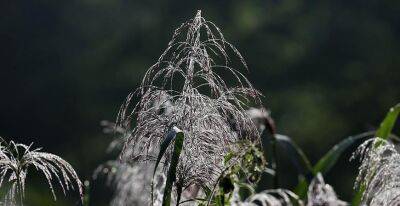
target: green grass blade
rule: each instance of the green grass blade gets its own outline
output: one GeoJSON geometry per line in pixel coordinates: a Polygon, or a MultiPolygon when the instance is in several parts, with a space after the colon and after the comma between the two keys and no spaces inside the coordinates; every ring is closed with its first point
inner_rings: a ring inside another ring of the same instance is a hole
{"type": "Polygon", "coordinates": [[[87,180],[84,181],[85,193],[83,197],[83,206],[89,206],[90,204],[90,182],[87,180]]]}
{"type": "MultiPolygon", "coordinates": [[[[363,133],[353,136],[351,136],[343,140],[330,149],[317,163],[313,168],[312,170],[312,174],[316,174],[320,172],[321,174],[325,175],[336,163],[339,158],[346,149],[351,146],[359,140],[366,137],[375,135],[375,131],[370,131],[372,132],[367,132],[363,133]]],[[[296,193],[299,197],[304,198],[306,194],[308,186],[308,184],[307,179],[303,177],[304,178],[301,178],[298,184],[295,189],[296,193]]]]}
{"type": "Polygon", "coordinates": [[[359,189],[356,193],[352,200],[351,205],[352,206],[360,206],[363,194],[366,188],[364,187],[367,187],[363,184],[362,184],[359,189]]]}
{"type": "Polygon", "coordinates": [[[173,128],[175,129],[170,130],[167,134],[160,146],[160,150],[156,161],[153,173],[151,185],[151,200],[153,204],[154,195],[153,191],[154,187],[154,177],[158,166],[168,147],[172,141],[173,140],[176,138],[178,129],[177,129],[173,128]]]}
{"type": "Polygon", "coordinates": [[[153,178],[156,171],[156,170],[160,161],[173,139],[175,139],[177,133],[173,128],[166,136],[164,140],[161,144],[160,146],[160,150],[156,161],[155,167],[153,173],[153,178]]]}
{"type": "Polygon", "coordinates": [[[312,172],[312,167],[307,157],[298,145],[293,142],[292,139],[286,136],[278,134],[276,134],[275,137],[277,142],[279,146],[285,150],[289,155],[289,157],[292,162],[293,163],[300,174],[307,175],[312,172]]]}
{"type": "Polygon", "coordinates": [[[387,139],[391,133],[392,130],[395,124],[397,119],[400,112],[400,104],[397,104],[397,105],[391,108],[384,119],[381,123],[379,128],[376,133],[376,136],[381,138],[383,139],[387,139]]]}
{"type": "Polygon", "coordinates": [[[352,136],[348,137],[337,144],[328,151],[317,163],[314,167],[313,169],[313,173],[316,174],[319,172],[323,175],[325,175],[336,163],[339,158],[345,150],[351,146],[360,139],[370,136],[374,134],[374,132],[367,132],[354,136],[352,136]]]}
{"type": "MultiPolygon", "coordinates": [[[[174,148],[169,168],[163,197],[163,201],[162,206],[170,206],[171,202],[171,195],[173,183],[175,182],[176,178],[176,169],[179,162],[179,157],[181,153],[183,147],[184,135],[182,131],[176,131],[174,148]]],[[[180,196],[180,194],[177,195],[180,196]]]]}
{"type": "Polygon", "coordinates": [[[297,186],[295,187],[293,191],[296,192],[294,193],[300,197],[298,198],[304,199],[306,197],[308,188],[308,184],[309,184],[304,176],[300,176],[299,178],[299,182],[297,186]]]}

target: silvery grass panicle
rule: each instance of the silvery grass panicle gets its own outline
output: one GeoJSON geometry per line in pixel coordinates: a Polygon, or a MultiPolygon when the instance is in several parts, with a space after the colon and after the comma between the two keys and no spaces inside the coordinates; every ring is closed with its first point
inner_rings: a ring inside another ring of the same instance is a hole
{"type": "Polygon", "coordinates": [[[326,184],[321,174],[319,172],[314,178],[311,183],[308,189],[307,200],[307,206],[344,206],[348,205],[346,202],[339,200],[333,188],[333,187],[328,184],[326,184]]]}
{"type": "Polygon", "coordinates": [[[252,195],[249,197],[244,201],[234,201],[236,200],[231,201],[231,205],[234,206],[260,206],[258,205],[267,206],[291,206],[296,205],[301,206],[305,205],[303,203],[296,194],[288,190],[282,189],[269,189],[271,190],[266,190],[256,194],[252,195]]]}
{"type": "Polygon", "coordinates": [[[123,128],[117,125],[113,122],[111,122],[107,120],[102,120],[100,123],[100,127],[101,125],[103,129],[102,130],[104,134],[109,134],[113,136],[113,140],[109,143],[107,150],[107,153],[116,152],[120,152],[122,149],[126,141],[127,128],[123,128]]]}
{"type": "MultiPolygon", "coordinates": [[[[263,191],[252,195],[242,202],[239,197],[239,191],[236,185],[230,204],[234,206],[256,206],[260,205],[277,206],[291,206],[295,205],[302,206],[304,205],[303,201],[294,193],[288,190],[282,189],[272,189],[263,191]]],[[[309,186],[307,196],[307,206],[344,206],[348,205],[347,203],[338,199],[336,194],[332,187],[328,184],[326,184],[321,174],[319,172],[314,178],[309,186]]]]}
{"type": "MultiPolygon", "coordinates": [[[[177,172],[177,180],[184,188],[194,184],[212,186],[223,169],[223,158],[237,140],[248,139],[255,143],[260,143],[259,134],[255,125],[245,111],[249,102],[259,102],[259,94],[239,71],[240,67],[247,68],[243,58],[235,47],[226,41],[219,29],[211,22],[204,19],[199,10],[196,16],[176,29],[168,46],[154,65],[147,71],[140,88],[134,93],[128,96],[126,103],[122,106],[118,116],[118,124],[124,127],[129,127],[133,119],[137,124],[128,134],[128,138],[121,156],[124,161],[136,162],[153,158],[158,154],[159,146],[168,132],[175,126],[184,132],[185,138],[182,152],[177,172]],[[140,95],[140,101],[130,109],[131,100],[135,94],[140,95]],[[239,68],[232,68],[231,57],[241,63],[239,68]],[[235,81],[228,84],[224,79],[227,75],[231,75],[235,81]]],[[[168,149],[163,159],[165,172],[171,157],[171,149],[168,149]]]]}
{"type": "Polygon", "coordinates": [[[59,184],[65,196],[67,190],[74,189],[75,184],[79,192],[81,200],[83,194],[81,181],[71,165],[60,157],[56,155],[40,151],[41,148],[32,149],[32,144],[28,146],[23,144],[19,144],[12,141],[8,144],[0,137],[0,188],[4,183],[9,184],[10,188],[5,196],[3,201],[4,205],[18,206],[23,205],[23,202],[25,190],[25,184],[28,171],[29,168],[33,168],[43,173],[54,198],[56,201],[56,196],[54,191],[53,182],[54,178],[59,184]]]}
{"type": "MultiPolygon", "coordinates": [[[[115,206],[138,205],[149,205],[151,197],[150,192],[151,190],[152,174],[154,167],[154,162],[143,162],[132,164],[126,162],[122,162],[118,160],[111,160],[99,166],[94,172],[93,179],[96,179],[100,176],[106,176],[107,185],[113,188],[113,196],[110,205],[115,206]]],[[[115,137],[107,149],[107,152],[113,152],[121,150],[127,138],[126,135],[126,128],[119,127],[114,123],[105,120],[100,123],[103,128],[103,132],[107,134],[113,133],[115,137]]],[[[161,205],[162,197],[162,193],[164,189],[166,176],[162,173],[157,173],[156,177],[154,178],[156,183],[154,187],[154,205],[161,205]]]]}
{"type": "MultiPolygon", "coordinates": [[[[113,187],[113,196],[110,205],[115,206],[138,205],[150,205],[150,196],[152,176],[149,174],[152,174],[154,168],[154,164],[146,163],[135,164],[133,165],[117,161],[108,161],[108,162],[98,167],[94,173],[93,179],[97,179],[99,175],[106,175],[108,185],[113,187]]],[[[154,205],[161,205],[162,199],[162,194],[165,184],[166,176],[162,173],[158,173],[155,179],[156,184],[154,190],[154,205]]]]}
{"type": "Polygon", "coordinates": [[[354,155],[359,155],[362,162],[359,171],[355,187],[358,188],[363,185],[366,187],[362,197],[362,201],[361,205],[400,205],[400,155],[393,144],[378,137],[366,141],[358,148],[354,155]]]}

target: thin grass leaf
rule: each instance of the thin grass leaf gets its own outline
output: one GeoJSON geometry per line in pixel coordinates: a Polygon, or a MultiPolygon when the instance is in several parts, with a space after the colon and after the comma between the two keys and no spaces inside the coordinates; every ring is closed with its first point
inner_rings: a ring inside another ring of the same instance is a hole
{"type": "MultiPolygon", "coordinates": [[[[176,133],[174,148],[170,165],[167,177],[166,184],[163,197],[163,201],[162,205],[165,206],[170,206],[171,202],[171,195],[173,183],[175,182],[176,178],[176,169],[178,165],[179,161],[179,157],[181,153],[183,147],[184,135],[182,131],[177,130],[176,133]]],[[[178,197],[179,197],[181,195],[177,193],[178,197]]],[[[177,203],[179,203],[179,199],[180,198],[178,198],[177,203]]],[[[178,193],[180,192],[182,191],[178,191],[178,193]]]]}
{"type": "Polygon", "coordinates": [[[172,141],[173,140],[176,138],[177,134],[176,129],[172,129],[166,136],[164,140],[161,144],[160,147],[160,151],[159,153],[156,161],[154,170],[153,175],[154,176],[156,172],[157,167],[165,153],[168,147],[172,141]]]}
{"type": "Polygon", "coordinates": [[[303,198],[307,193],[308,184],[306,178],[311,176],[310,180],[312,178],[313,174],[313,170],[312,166],[307,157],[299,146],[293,142],[291,138],[283,135],[281,135],[277,134],[273,136],[275,137],[278,144],[279,145],[289,153],[289,157],[292,162],[295,166],[299,173],[299,178],[300,178],[298,186],[295,189],[296,194],[300,197],[303,198]]]}
{"type": "Polygon", "coordinates": [[[397,119],[400,112],[400,103],[390,109],[385,118],[381,123],[379,128],[376,133],[376,136],[386,140],[390,135],[393,128],[395,124],[397,119]]]}
{"type": "Polygon", "coordinates": [[[294,142],[292,140],[290,137],[284,135],[276,134],[275,137],[279,146],[283,148],[286,152],[288,152],[290,159],[295,166],[297,170],[298,170],[300,174],[307,175],[312,172],[312,167],[307,157],[299,146],[294,142]]]}
{"type": "Polygon", "coordinates": [[[350,136],[340,142],[331,148],[317,163],[313,168],[313,174],[316,174],[320,172],[324,176],[336,163],[339,158],[346,149],[353,145],[357,141],[366,137],[371,136],[375,133],[373,132],[366,132],[361,134],[353,136],[350,136]]]}
{"type": "Polygon", "coordinates": [[[87,179],[84,183],[85,190],[84,188],[85,193],[83,197],[83,206],[89,206],[90,202],[90,183],[87,179]]]}
{"type": "Polygon", "coordinates": [[[359,189],[359,190],[356,191],[356,193],[353,198],[351,204],[353,206],[360,206],[363,195],[363,194],[365,191],[365,186],[366,185],[362,184],[359,189]]]}
{"type": "MultiPolygon", "coordinates": [[[[375,131],[370,131],[372,132],[367,132],[363,133],[353,136],[348,137],[340,142],[334,146],[316,163],[312,169],[312,171],[311,175],[315,176],[316,174],[320,173],[324,175],[330,171],[345,150],[361,139],[374,135],[375,131]]],[[[296,194],[302,198],[305,197],[307,191],[308,185],[308,180],[307,179],[303,177],[304,178],[301,178],[298,184],[295,189],[296,194]]],[[[306,177],[309,178],[307,175],[306,177]]]]}
{"type": "Polygon", "coordinates": [[[298,184],[293,191],[301,198],[305,198],[307,193],[308,187],[308,182],[310,181],[307,181],[306,177],[302,176],[299,177],[299,182],[298,184]]]}
{"type": "Polygon", "coordinates": [[[177,128],[175,127],[169,131],[166,136],[164,140],[160,145],[160,149],[154,168],[152,177],[151,190],[151,198],[153,202],[154,194],[154,177],[156,173],[157,169],[158,166],[168,147],[172,141],[173,140],[177,137],[179,133],[183,133],[177,128]]]}

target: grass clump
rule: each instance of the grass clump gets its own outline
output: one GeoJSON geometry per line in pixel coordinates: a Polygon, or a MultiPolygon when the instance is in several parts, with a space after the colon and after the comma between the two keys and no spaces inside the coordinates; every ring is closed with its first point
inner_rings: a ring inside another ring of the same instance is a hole
{"type": "MultiPolygon", "coordinates": [[[[100,166],[94,172],[93,179],[105,174],[108,184],[115,190],[111,205],[115,206],[138,205],[153,205],[248,206],[268,205],[273,206],[342,206],[350,204],[339,198],[332,186],[326,183],[323,177],[336,163],[345,150],[360,142],[364,142],[354,154],[360,156],[361,164],[355,186],[356,192],[352,205],[400,205],[400,155],[396,149],[396,136],[391,133],[400,112],[400,105],[393,107],[386,116],[377,131],[370,131],[346,138],[333,147],[313,165],[299,146],[288,136],[279,134],[270,113],[261,105],[260,94],[242,73],[248,69],[244,59],[237,49],[225,39],[219,28],[213,23],[203,18],[199,10],[194,18],[184,23],[176,29],[167,47],[155,64],[148,69],[139,88],[130,94],[120,109],[115,124],[105,121],[101,123],[107,133],[113,132],[118,137],[109,144],[108,152],[116,151],[119,155],[119,159],[111,160],[100,166]],[[283,188],[279,181],[282,170],[278,155],[286,155],[296,169],[299,184],[290,188],[283,188]],[[257,193],[257,186],[263,176],[267,176],[273,181],[271,185],[257,193]],[[263,139],[270,144],[262,145],[263,139]],[[139,98],[138,102],[134,103],[135,96],[139,98]],[[234,81],[227,81],[230,77],[234,81]]],[[[3,205],[22,205],[28,168],[34,168],[43,173],[55,200],[52,180],[57,180],[64,193],[75,186],[87,206],[90,197],[82,197],[82,184],[72,166],[60,157],[17,143],[0,141],[0,187],[4,181],[9,184],[9,189],[3,201],[3,205]]]]}

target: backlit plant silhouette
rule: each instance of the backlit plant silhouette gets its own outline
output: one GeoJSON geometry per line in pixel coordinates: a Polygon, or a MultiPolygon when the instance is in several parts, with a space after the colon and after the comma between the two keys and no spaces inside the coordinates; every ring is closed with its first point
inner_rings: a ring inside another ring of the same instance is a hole
{"type": "MultiPolygon", "coordinates": [[[[260,143],[258,130],[245,111],[247,103],[259,101],[259,94],[237,68],[230,67],[231,60],[234,56],[242,68],[247,68],[244,60],[236,48],[226,41],[219,29],[211,22],[204,19],[199,11],[195,18],[181,25],[174,33],[172,39],[156,64],[149,68],[140,87],[136,92],[140,97],[139,103],[130,109],[131,100],[134,94],[128,96],[126,103],[122,107],[119,114],[118,123],[124,127],[129,127],[133,117],[136,122],[134,129],[127,134],[128,138],[121,156],[124,161],[146,161],[150,159],[154,159],[160,148],[159,146],[172,128],[176,127],[183,131],[185,136],[182,153],[177,169],[175,185],[179,188],[195,187],[197,192],[202,186],[212,187],[224,169],[223,158],[236,144],[240,140],[248,140],[255,143],[260,143]],[[221,75],[229,75],[236,80],[236,84],[230,86],[221,75]]],[[[163,157],[164,173],[168,167],[172,153],[171,147],[163,157]]]]}
{"type": "Polygon", "coordinates": [[[1,138],[0,141],[0,186],[5,183],[10,185],[8,191],[3,200],[3,204],[12,206],[15,205],[22,206],[25,193],[26,180],[28,173],[28,169],[33,168],[44,174],[46,180],[55,200],[56,200],[53,183],[54,180],[58,182],[64,194],[69,190],[76,188],[78,191],[81,198],[83,193],[82,188],[82,184],[78,176],[72,166],[67,162],[58,156],[51,153],[41,152],[41,148],[32,149],[32,144],[30,145],[19,144],[12,141],[8,143],[1,138]]]}

